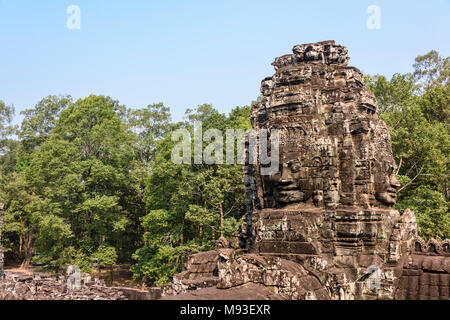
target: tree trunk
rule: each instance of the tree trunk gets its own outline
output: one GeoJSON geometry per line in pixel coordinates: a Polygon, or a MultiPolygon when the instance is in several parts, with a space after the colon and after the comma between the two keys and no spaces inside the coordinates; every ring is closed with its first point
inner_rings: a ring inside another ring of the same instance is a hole
{"type": "Polygon", "coordinates": [[[446,190],[444,190],[446,197],[447,201],[450,197],[450,191],[449,187],[448,180],[449,179],[445,178],[445,185],[444,189],[446,190]]]}
{"type": "Polygon", "coordinates": [[[25,254],[24,259],[21,265],[21,268],[26,268],[30,266],[31,260],[33,256],[34,250],[34,244],[35,240],[33,235],[30,232],[27,237],[25,254]]]}
{"type": "Polygon", "coordinates": [[[183,245],[184,243],[184,228],[185,220],[183,216],[181,224],[180,240],[180,244],[183,245]]]}
{"type": "Polygon", "coordinates": [[[20,234],[19,239],[19,256],[20,258],[22,254],[23,244],[23,236],[24,235],[20,234]]]}
{"type": "Polygon", "coordinates": [[[114,280],[114,266],[112,265],[110,265],[110,277],[111,285],[114,280]]]}
{"type": "Polygon", "coordinates": [[[223,222],[224,218],[223,211],[223,206],[221,202],[219,209],[220,213],[220,236],[222,237],[224,236],[223,227],[223,222]]]}

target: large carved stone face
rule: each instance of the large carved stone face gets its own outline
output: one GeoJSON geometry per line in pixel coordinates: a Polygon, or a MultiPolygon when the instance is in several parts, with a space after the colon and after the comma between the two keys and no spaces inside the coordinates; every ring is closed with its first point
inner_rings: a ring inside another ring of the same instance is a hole
{"type": "Polygon", "coordinates": [[[302,202],[306,200],[307,196],[305,188],[301,180],[302,173],[304,174],[306,170],[304,166],[304,157],[295,152],[283,154],[280,164],[279,172],[273,175],[268,176],[267,179],[266,185],[269,186],[273,193],[274,200],[282,204],[286,204],[296,202],[302,202]]]}
{"type": "Polygon", "coordinates": [[[320,193],[323,188],[323,167],[323,153],[316,147],[312,133],[308,130],[308,126],[302,126],[290,127],[281,129],[279,139],[280,139],[279,152],[280,159],[279,171],[275,174],[263,177],[265,189],[264,193],[274,201],[276,207],[294,203],[306,202],[314,195],[320,193]]]}

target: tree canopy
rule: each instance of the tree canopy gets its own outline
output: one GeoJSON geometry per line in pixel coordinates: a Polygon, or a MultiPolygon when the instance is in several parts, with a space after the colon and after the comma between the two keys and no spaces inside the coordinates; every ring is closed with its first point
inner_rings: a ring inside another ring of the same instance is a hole
{"type": "Polygon", "coordinates": [[[374,92],[379,104],[381,118],[386,121],[390,130],[394,156],[398,166],[398,176],[402,185],[399,189],[399,198],[396,206],[401,212],[408,207],[414,210],[418,219],[419,234],[425,238],[435,237],[441,239],[450,238],[449,191],[448,179],[449,167],[450,135],[449,129],[450,101],[450,69],[449,58],[443,58],[435,51],[431,51],[425,55],[417,57],[413,66],[414,72],[407,74],[394,74],[390,80],[383,76],[366,76],[366,86],[374,92]]]}
{"type": "MultiPolygon", "coordinates": [[[[228,115],[221,113],[208,103],[186,110],[184,121],[172,122],[169,107],[161,103],[130,109],[109,97],[93,95],[75,101],[68,95],[45,97],[34,106],[22,112],[24,117],[20,126],[13,126],[14,108],[0,101],[0,201],[5,204],[2,245],[6,250],[7,258],[26,266],[34,262],[46,268],[58,270],[70,264],[78,265],[83,271],[91,271],[93,267],[110,267],[118,263],[130,263],[136,280],[141,280],[150,285],[160,285],[170,281],[173,274],[180,271],[187,256],[192,253],[213,248],[220,236],[229,237],[238,227],[246,209],[242,166],[227,164],[175,164],[171,158],[175,143],[171,137],[174,130],[183,129],[190,133],[189,147],[193,151],[196,137],[194,123],[201,120],[203,133],[212,128],[225,135],[227,129],[250,129],[250,106],[235,107],[228,115]]],[[[380,109],[380,116],[389,126],[401,184],[397,206],[401,212],[408,207],[414,210],[418,218],[420,236],[450,239],[449,196],[448,175],[450,94],[449,81],[449,58],[442,58],[435,50],[417,58],[410,74],[394,74],[390,80],[381,75],[366,76],[366,86],[376,94],[380,109]]],[[[224,144],[223,155],[212,149],[214,156],[225,156],[228,151],[234,151],[235,145],[224,144]]],[[[201,141],[204,147],[210,142],[201,141]]]]}

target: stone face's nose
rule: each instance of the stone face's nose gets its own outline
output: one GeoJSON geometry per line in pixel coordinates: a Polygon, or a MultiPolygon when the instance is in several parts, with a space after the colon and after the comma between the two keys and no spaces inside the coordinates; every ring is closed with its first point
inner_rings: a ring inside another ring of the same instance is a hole
{"type": "Polygon", "coordinates": [[[399,188],[401,185],[397,178],[398,177],[394,174],[393,173],[390,177],[390,185],[394,188],[399,188]]]}
{"type": "Polygon", "coordinates": [[[288,165],[284,164],[283,163],[280,182],[282,183],[280,184],[288,185],[292,183],[293,181],[293,179],[291,171],[288,165]]]}

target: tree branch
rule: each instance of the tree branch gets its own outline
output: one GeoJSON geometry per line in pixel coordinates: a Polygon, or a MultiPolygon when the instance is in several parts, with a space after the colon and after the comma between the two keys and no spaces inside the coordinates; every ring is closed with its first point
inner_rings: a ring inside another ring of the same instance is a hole
{"type": "Polygon", "coordinates": [[[400,170],[402,165],[402,160],[404,159],[400,158],[400,161],[397,169],[395,173],[397,176],[400,170]]]}
{"type": "Polygon", "coordinates": [[[398,193],[399,193],[409,185],[417,178],[418,178],[421,174],[423,170],[424,166],[423,164],[416,176],[412,179],[411,180],[410,182],[400,188],[397,192],[398,193]]]}

